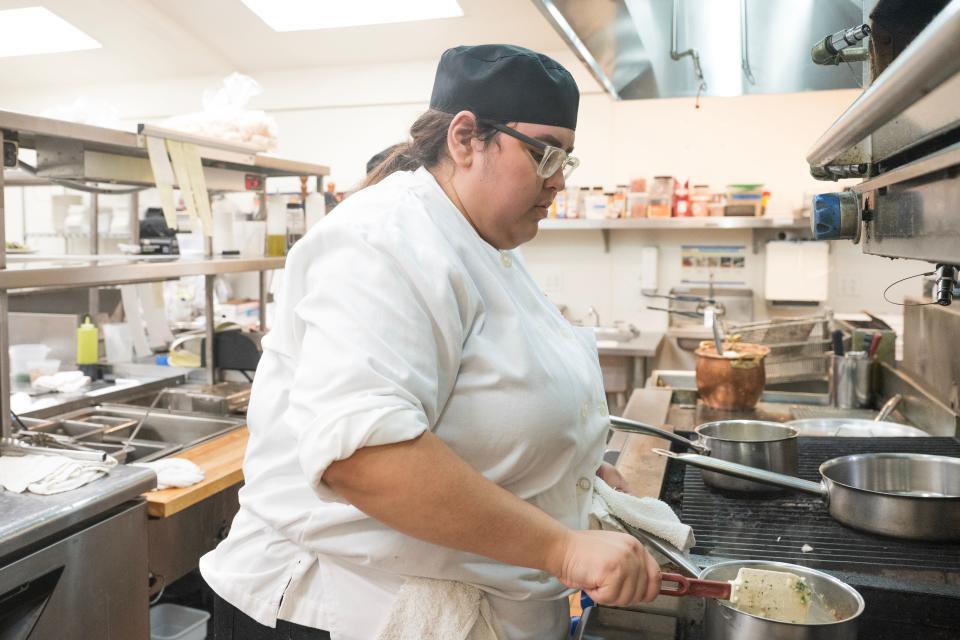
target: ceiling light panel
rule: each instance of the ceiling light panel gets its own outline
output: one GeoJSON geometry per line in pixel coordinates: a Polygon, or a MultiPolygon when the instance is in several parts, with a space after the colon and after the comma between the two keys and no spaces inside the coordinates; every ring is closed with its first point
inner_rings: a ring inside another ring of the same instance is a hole
{"type": "Polygon", "coordinates": [[[0,57],[10,57],[45,54],[101,48],[101,44],[76,27],[44,7],[35,6],[0,11],[0,57]]]}
{"type": "Polygon", "coordinates": [[[246,6],[275,31],[281,32],[328,29],[368,25],[396,23],[464,16],[457,0],[326,0],[241,0],[246,6]]]}

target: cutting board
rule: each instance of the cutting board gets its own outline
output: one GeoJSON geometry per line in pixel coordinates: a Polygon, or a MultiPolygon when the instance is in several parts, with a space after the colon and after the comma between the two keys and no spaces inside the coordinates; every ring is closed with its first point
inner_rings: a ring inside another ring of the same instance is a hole
{"type": "Polygon", "coordinates": [[[243,481],[242,465],[249,433],[246,427],[241,428],[182,452],[173,457],[190,460],[201,468],[205,474],[204,480],[197,484],[186,488],[174,488],[150,492],[145,495],[148,505],[148,514],[152,517],[162,518],[171,516],[227,488],[243,481]]]}

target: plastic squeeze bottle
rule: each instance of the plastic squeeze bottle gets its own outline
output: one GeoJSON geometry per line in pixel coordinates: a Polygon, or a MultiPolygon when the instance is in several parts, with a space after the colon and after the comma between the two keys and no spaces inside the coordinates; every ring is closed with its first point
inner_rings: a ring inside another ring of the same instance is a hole
{"type": "Polygon", "coordinates": [[[81,325],[77,330],[77,346],[76,361],[78,365],[86,365],[97,364],[98,360],[98,328],[93,324],[90,314],[85,314],[81,325]]]}

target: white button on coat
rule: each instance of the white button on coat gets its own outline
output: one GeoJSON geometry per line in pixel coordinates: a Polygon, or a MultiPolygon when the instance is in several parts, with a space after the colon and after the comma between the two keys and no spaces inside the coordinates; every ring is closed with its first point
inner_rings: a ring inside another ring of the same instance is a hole
{"type": "Polygon", "coordinates": [[[572,329],[533,281],[516,251],[499,251],[483,241],[426,170],[395,173],[377,185],[353,194],[298,241],[288,256],[274,324],[265,339],[248,411],[249,438],[239,510],[226,540],[200,560],[201,573],[216,593],[260,623],[273,627],[278,618],[331,632],[333,640],[376,638],[407,575],[466,582],[483,588],[507,639],[565,637],[567,588],[557,580],[471,554],[426,543],[394,531],[343,501],[320,480],[331,462],[349,457],[360,447],[407,441],[430,429],[482,475],[572,527],[587,528],[590,503],[570,488],[591,479],[601,460],[609,423],[582,401],[603,384],[593,334],[589,329],[572,329]],[[570,331],[571,340],[556,340],[560,331],[570,331]]]}

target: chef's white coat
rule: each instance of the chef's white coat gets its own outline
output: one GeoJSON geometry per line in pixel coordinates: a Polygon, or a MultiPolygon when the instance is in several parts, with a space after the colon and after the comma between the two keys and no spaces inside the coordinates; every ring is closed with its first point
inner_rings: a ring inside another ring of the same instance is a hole
{"type": "MultiPolygon", "coordinates": [[[[500,251],[483,241],[426,169],[414,172],[400,172],[351,196],[294,246],[288,257],[274,325],[263,341],[263,355],[255,377],[248,416],[250,437],[243,469],[246,483],[240,492],[240,508],[227,538],[199,561],[203,577],[220,596],[261,623],[273,627],[278,618],[330,631],[334,640],[368,640],[378,635],[406,575],[463,581],[483,588],[508,639],[566,638],[568,615],[565,586],[546,573],[427,543],[392,530],[341,499],[321,481],[329,464],[350,457],[358,448],[407,441],[430,429],[478,472],[572,528],[586,529],[594,474],[600,462],[608,426],[607,411],[593,332],[571,326],[541,292],[515,251],[500,251]]],[[[436,518],[457,518],[457,505],[452,505],[436,518]]]]}

